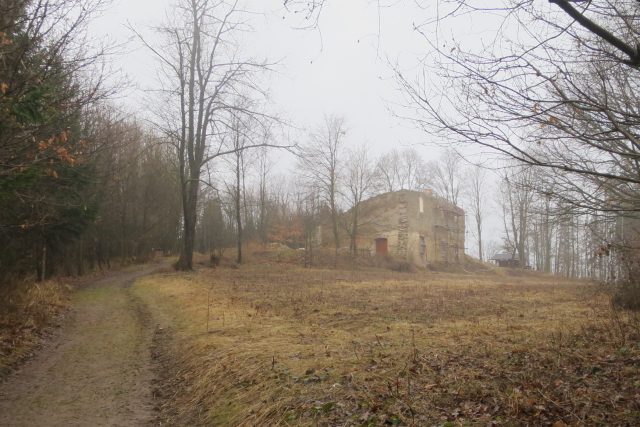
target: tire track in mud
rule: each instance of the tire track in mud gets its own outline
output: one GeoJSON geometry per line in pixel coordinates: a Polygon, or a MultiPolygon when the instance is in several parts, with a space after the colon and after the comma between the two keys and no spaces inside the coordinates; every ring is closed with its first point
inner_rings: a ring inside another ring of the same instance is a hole
{"type": "Polygon", "coordinates": [[[61,330],[39,350],[38,354],[0,385],[0,426],[130,426],[155,424],[156,416],[153,388],[157,371],[151,353],[153,347],[156,353],[158,343],[153,341],[155,330],[150,311],[130,289],[136,279],[156,272],[160,268],[156,265],[143,267],[91,282],[73,294],[71,312],[61,330]]]}

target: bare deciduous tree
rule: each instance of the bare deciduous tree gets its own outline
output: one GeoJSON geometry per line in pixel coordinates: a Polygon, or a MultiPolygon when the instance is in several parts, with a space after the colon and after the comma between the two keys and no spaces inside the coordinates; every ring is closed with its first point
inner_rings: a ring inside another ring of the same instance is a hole
{"type": "Polygon", "coordinates": [[[474,165],[465,178],[466,183],[466,187],[464,192],[466,196],[468,208],[476,224],[476,237],[478,245],[478,259],[483,262],[483,241],[482,237],[483,227],[483,219],[486,207],[487,185],[487,181],[486,170],[479,166],[474,165]]]}
{"type": "Polygon", "coordinates": [[[557,7],[544,7],[531,1],[507,1],[502,7],[490,8],[471,0],[454,0],[441,3],[451,8],[444,12],[445,20],[438,19],[419,27],[430,50],[435,53],[431,81],[436,74],[443,84],[429,86],[425,80],[411,78],[399,72],[397,76],[409,99],[408,106],[416,122],[426,130],[439,133],[444,140],[484,147],[525,164],[542,168],[554,178],[554,197],[578,211],[615,211],[622,215],[636,215],[640,210],[637,186],[640,182],[636,160],[640,153],[636,99],[640,64],[635,41],[640,35],[640,16],[636,3],[603,0],[580,2],[561,0],[549,1],[557,7]],[[437,45],[429,35],[432,28],[467,13],[491,15],[496,23],[495,43],[481,45],[461,44],[446,38],[437,45]],[[526,36],[513,39],[509,31],[526,28],[526,36]]]}
{"type": "Polygon", "coordinates": [[[238,117],[232,121],[231,130],[232,146],[234,150],[232,163],[233,177],[232,184],[228,186],[228,191],[233,201],[236,236],[236,261],[238,264],[242,263],[243,231],[243,212],[246,212],[245,196],[246,192],[245,189],[246,167],[244,152],[244,147],[247,143],[246,135],[238,117]]]}
{"type": "Polygon", "coordinates": [[[344,196],[347,201],[348,217],[348,222],[347,229],[350,239],[350,251],[353,256],[357,255],[357,241],[360,223],[360,203],[372,192],[373,176],[373,170],[371,166],[366,145],[361,145],[354,149],[350,150],[345,164],[344,181],[344,196]]]}
{"type": "Polygon", "coordinates": [[[434,181],[437,192],[447,200],[457,206],[462,186],[462,178],[461,163],[462,159],[458,153],[450,149],[443,153],[438,162],[434,164],[433,168],[434,172],[434,181]]]}
{"type": "Polygon", "coordinates": [[[530,230],[530,215],[535,193],[534,193],[532,180],[534,176],[531,168],[515,168],[509,171],[503,176],[500,189],[500,199],[503,216],[505,235],[505,245],[519,261],[521,267],[526,267],[529,263],[529,258],[527,242],[530,230]]]}
{"type": "Polygon", "coordinates": [[[346,131],[343,117],[325,116],[323,124],[314,132],[310,136],[309,142],[301,147],[299,159],[299,170],[301,175],[305,180],[308,186],[320,194],[330,210],[336,257],[340,246],[339,231],[339,207],[338,203],[341,165],[341,159],[343,152],[344,138],[346,131]]]}
{"type": "Polygon", "coordinates": [[[391,192],[403,189],[414,190],[422,190],[430,185],[432,178],[432,168],[424,162],[419,153],[413,148],[409,148],[401,151],[394,149],[380,157],[376,165],[373,177],[377,191],[382,192],[391,192]]]}
{"type": "MultiPolygon", "coordinates": [[[[210,161],[223,155],[237,152],[238,148],[231,144],[227,133],[233,117],[239,114],[259,114],[251,109],[251,103],[244,103],[237,100],[264,94],[255,81],[256,73],[269,68],[265,62],[242,58],[235,43],[234,33],[248,29],[237,1],[191,0],[180,0],[172,15],[173,24],[162,27],[159,31],[165,38],[161,45],[153,46],[141,39],[150,50],[159,58],[162,68],[161,92],[164,96],[161,103],[163,107],[157,111],[159,128],[163,130],[174,146],[179,166],[183,211],[183,242],[179,260],[176,267],[183,270],[191,270],[196,228],[198,199],[203,167],[210,161]]],[[[242,149],[264,145],[257,143],[243,146],[242,149]]]]}
{"type": "Polygon", "coordinates": [[[259,152],[257,173],[258,175],[258,192],[257,196],[258,210],[258,214],[257,231],[260,239],[263,245],[268,242],[268,234],[270,222],[270,196],[269,192],[271,188],[269,184],[272,177],[273,162],[269,157],[268,152],[264,147],[259,152]]]}

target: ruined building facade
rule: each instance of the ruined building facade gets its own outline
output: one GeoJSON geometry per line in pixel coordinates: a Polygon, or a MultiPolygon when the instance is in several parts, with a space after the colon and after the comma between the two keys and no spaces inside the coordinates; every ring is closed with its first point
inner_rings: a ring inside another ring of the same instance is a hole
{"type": "Polygon", "coordinates": [[[435,196],[430,190],[420,191],[403,190],[379,195],[360,203],[358,247],[372,255],[389,256],[399,260],[405,260],[415,265],[424,267],[431,263],[460,263],[464,260],[465,217],[462,209],[442,198],[435,196]]]}

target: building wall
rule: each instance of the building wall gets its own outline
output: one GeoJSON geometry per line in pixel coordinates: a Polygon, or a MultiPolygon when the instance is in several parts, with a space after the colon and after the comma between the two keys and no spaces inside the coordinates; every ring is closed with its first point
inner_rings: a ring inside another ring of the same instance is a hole
{"type": "Polygon", "coordinates": [[[389,255],[399,259],[404,259],[421,267],[434,262],[462,262],[464,254],[464,238],[465,234],[464,211],[448,202],[427,192],[423,192],[403,190],[396,192],[383,194],[363,202],[360,207],[361,213],[359,244],[361,248],[368,247],[371,253],[375,254],[375,238],[387,238],[389,255]],[[421,236],[424,240],[424,245],[421,245],[421,236]]]}
{"type": "Polygon", "coordinates": [[[402,243],[402,237],[399,228],[399,223],[405,212],[403,195],[399,191],[378,196],[363,202],[360,207],[359,236],[358,235],[359,247],[364,248],[369,248],[371,254],[375,254],[376,249],[375,244],[375,239],[380,238],[387,238],[389,255],[397,255],[403,252],[402,243]]]}

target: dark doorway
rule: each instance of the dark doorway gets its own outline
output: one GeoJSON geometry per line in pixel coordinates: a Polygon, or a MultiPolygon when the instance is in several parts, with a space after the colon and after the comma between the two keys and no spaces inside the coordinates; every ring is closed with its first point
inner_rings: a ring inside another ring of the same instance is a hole
{"type": "Polygon", "coordinates": [[[419,250],[420,256],[425,257],[426,253],[426,241],[424,236],[420,236],[419,239],[419,250]]]}
{"type": "Polygon", "coordinates": [[[384,256],[388,255],[388,242],[387,238],[377,238],[376,240],[375,238],[376,248],[376,255],[380,256],[384,256]]]}

